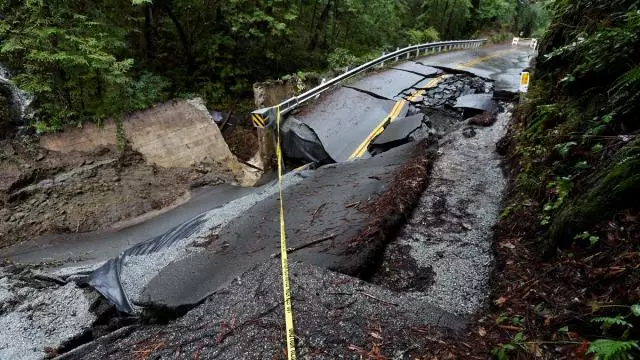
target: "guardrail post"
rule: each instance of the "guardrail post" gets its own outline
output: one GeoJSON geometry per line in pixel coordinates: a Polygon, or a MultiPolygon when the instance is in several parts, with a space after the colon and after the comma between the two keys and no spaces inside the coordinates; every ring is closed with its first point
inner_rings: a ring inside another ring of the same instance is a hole
{"type": "MultiPolygon", "coordinates": [[[[406,59],[409,59],[410,57],[411,52],[410,49],[407,53],[406,59]]],[[[411,44],[410,43],[409,47],[413,46],[411,44]]]]}
{"type": "MultiPolygon", "coordinates": [[[[326,78],[322,78],[322,79],[319,85],[322,85],[327,81],[326,78]]],[[[318,95],[313,99],[317,100],[320,97],[320,93],[319,95],[318,95]]]]}
{"type": "MultiPolygon", "coordinates": [[[[384,61],[382,61],[380,67],[383,68],[385,64],[384,61]]],[[[385,53],[387,52],[383,51],[381,56],[385,56],[387,54],[385,53]]]]}
{"type": "MultiPolygon", "coordinates": [[[[399,59],[399,56],[396,56],[395,59],[396,63],[399,59]]],[[[397,47],[396,51],[400,50],[399,49],[399,47],[397,47]]]]}

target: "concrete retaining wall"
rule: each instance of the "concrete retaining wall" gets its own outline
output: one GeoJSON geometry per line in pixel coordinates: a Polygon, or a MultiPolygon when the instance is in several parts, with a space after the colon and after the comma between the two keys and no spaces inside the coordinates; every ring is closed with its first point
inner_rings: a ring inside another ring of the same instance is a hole
{"type": "MultiPolygon", "coordinates": [[[[213,164],[217,163],[225,165],[233,170],[241,168],[239,164],[224,140],[218,127],[212,120],[206,108],[200,99],[171,101],[128,116],[123,122],[126,137],[133,149],[141,153],[148,162],[164,167],[187,167],[203,163],[213,164]]],[[[102,146],[116,145],[116,126],[114,121],[108,120],[100,128],[93,124],[87,124],[81,128],[68,128],[63,132],[45,135],[40,138],[41,146],[50,150],[63,152],[78,151],[92,151],[102,146]]]]}

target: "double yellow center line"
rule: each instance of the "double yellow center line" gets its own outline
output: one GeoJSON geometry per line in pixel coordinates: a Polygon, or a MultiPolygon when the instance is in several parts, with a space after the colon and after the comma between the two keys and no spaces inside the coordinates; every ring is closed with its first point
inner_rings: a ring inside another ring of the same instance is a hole
{"type": "MultiPolygon", "coordinates": [[[[414,92],[412,94],[407,100],[403,99],[396,102],[390,112],[379,123],[363,141],[350,156],[348,160],[351,160],[362,157],[367,152],[369,144],[379,135],[383,132],[386,126],[397,119],[400,113],[406,104],[413,101],[424,94],[427,90],[436,86],[445,75],[445,73],[431,80],[425,87],[414,92]]],[[[514,50],[506,50],[493,53],[492,55],[472,59],[455,67],[455,69],[461,69],[468,68],[475,65],[490,59],[501,56],[514,50]]]]}

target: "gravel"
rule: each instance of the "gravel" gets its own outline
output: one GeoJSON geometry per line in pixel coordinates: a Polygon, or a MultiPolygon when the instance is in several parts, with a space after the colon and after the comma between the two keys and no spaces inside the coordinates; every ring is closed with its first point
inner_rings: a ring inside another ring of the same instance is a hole
{"type": "Polygon", "coordinates": [[[382,268],[387,270],[376,275],[375,282],[383,284],[394,278],[388,274],[402,274],[408,284],[416,283],[405,277],[419,277],[427,271],[432,273],[432,284],[426,289],[404,289],[409,292],[423,293],[433,304],[458,315],[471,315],[482,307],[487,298],[489,273],[492,265],[492,227],[498,219],[503,194],[506,184],[500,165],[501,158],[495,151],[495,144],[505,134],[508,121],[511,115],[511,105],[506,111],[500,114],[496,123],[488,128],[474,127],[475,135],[469,138],[463,136],[468,127],[460,128],[444,138],[440,143],[439,156],[433,167],[431,183],[422,196],[415,212],[401,231],[396,241],[389,245],[382,268]],[[414,269],[406,269],[407,263],[415,263],[414,269]]]}
{"type": "MultiPolygon", "coordinates": [[[[397,294],[387,289],[344,275],[303,263],[290,263],[291,288],[298,355],[299,359],[363,359],[361,349],[368,353],[376,344],[381,344],[382,354],[399,359],[415,358],[408,353],[412,350],[424,349],[425,336],[418,331],[424,327],[437,328],[444,332],[459,331],[466,325],[462,319],[433,306],[422,296],[411,294],[397,294]]],[[[212,295],[203,303],[180,318],[165,325],[143,326],[117,341],[100,339],[68,355],[65,359],[129,359],[132,353],[145,353],[149,359],[281,359],[283,353],[284,323],[280,267],[279,259],[270,259],[265,263],[254,267],[212,295]]]]}
{"type": "Polygon", "coordinates": [[[21,280],[14,280],[4,276],[0,281],[0,309],[8,310],[0,316],[0,359],[25,360],[46,358],[45,347],[55,349],[62,343],[73,338],[89,328],[96,319],[94,314],[89,311],[92,300],[96,295],[86,290],[81,289],[72,283],[62,286],[47,287],[39,289],[30,287],[21,280]]]}

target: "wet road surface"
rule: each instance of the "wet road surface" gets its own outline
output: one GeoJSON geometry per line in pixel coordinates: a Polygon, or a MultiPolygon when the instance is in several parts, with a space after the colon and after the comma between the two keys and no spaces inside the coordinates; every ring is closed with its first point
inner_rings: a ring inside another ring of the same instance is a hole
{"type": "MultiPolygon", "coordinates": [[[[323,241],[290,254],[292,291],[302,349],[311,349],[310,344],[323,343],[328,360],[345,355],[344,339],[363,343],[369,340],[363,330],[374,317],[385,330],[385,336],[397,337],[399,345],[406,336],[406,327],[429,324],[454,329],[463,328],[464,319],[454,315],[458,300],[470,303],[462,280],[470,280],[481,288],[483,279],[473,279],[477,267],[488,266],[484,258],[474,253],[468,256],[482,262],[457,279],[439,271],[438,262],[446,262],[442,267],[457,275],[462,267],[443,254],[443,259],[430,259],[441,235],[437,230],[419,233],[433,243],[414,238],[412,226],[431,216],[433,197],[457,196],[448,186],[455,183],[464,188],[467,177],[482,177],[484,167],[497,177],[501,174],[497,165],[485,166],[472,156],[493,156],[494,137],[478,135],[476,139],[490,139],[475,148],[465,132],[440,147],[461,156],[448,162],[441,160],[433,172],[441,177],[424,193],[421,206],[398,242],[401,251],[386,254],[385,262],[407,254],[404,249],[409,248],[419,270],[431,268],[435,283],[461,288],[436,291],[427,295],[415,291],[393,292],[389,289],[330,271],[334,270],[353,275],[381,252],[365,248],[350,249],[350,240],[369,226],[372,216],[360,207],[388,191],[392,174],[407,160],[416,145],[412,143],[372,158],[365,152],[357,151],[384,119],[404,117],[408,111],[408,98],[415,89],[437,85],[442,72],[433,66],[463,69],[494,80],[498,89],[517,89],[520,71],[530,63],[528,48],[511,48],[507,46],[489,46],[484,48],[441,54],[396,64],[338,88],[296,114],[316,131],[335,160],[359,158],[295,175],[298,179],[286,188],[284,194],[289,247],[299,247],[319,239],[323,241]],[[442,291],[456,296],[443,299],[437,297],[442,291]],[[467,166],[467,161],[476,162],[476,169],[467,166]],[[459,150],[466,143],[468,153],[459,150]],[[447,177],[452,170],[459,172],[447,177]]],[[[134,345],[149,337],[170,335],[178,353],[186,350],[221,358],[260,358],[277,352],[281,343],[282,318],[279,261],[270,257],[278,252],[279,226],[277,210],[278,196],[270,185],[255,189],[239,188],[224,185],[197,191],[189,202],[143,223],[113,232],[53,236],[1,251],[0,256],[26,263],[57,261],[69,265],[94,264],[115,256],[127,248],[171,230],[195,217],[203,217],[206,223],[199,233],[208,241],[196,245],[194,250],[168,248],[166,252],[179,254],[133,257],[123,263],[123,281],[129,278],[126,288],[136,293],[136,303],[172,309],[187,307],[208,299],[181,318],[168,324],[134,329],[123,339],[95,343],[78,349],[84,351],[67,358],[101,358],[119,352],[126,357],[134,345]],[[235,323],[237,317],[241,325],[228,335],[235,342],[221,345],[209,329],[220,328],[227,321],[235,323]]],[[[469,195],[470,199],[484,199],[473,209],[483,209],[489,203],[497,215],[498,193],[477,184],[469,195]]],[[[475,229],[465,224],[451,223],[467,232],[488,230],[491,220],[478,222],[483,227],[475,229]]],[[[169,358],[176,354],[175,347],[155,348],[169,358]]],[[[450,258],[459,257],[461,252],[452,245],[450,258]]],[[[463,199],[450,206],[456,211],[466,203],[463,199]]],[[[483,246],[491,242],[484,236],[478,236],[483,246]]],[[[454,118],[457,127],[463,124],[454,118]]]]}
{"type": "Polygon", "coordinates": [[[528,66],[531,54],[528,47],[514,47],[501,45],[483,47],[476,49],[452,52],[414,59],[392,65],[392,69],[380,70],[361,79],[353,81],[342,86],[305,108],[294,116],[315,130],[328,153],[337,161],[344,161],[358,156],[353,156],[367,135],[371,133],[388,117],[392,120],[406,116],[408,103],[402,100],[402,94],[408,89],[434,86],[438,83],[437,76],[439,71],[430,65],[452,68],[467,71],[496,81],[496,90],[518,91],[520,72],[528,66]],[[364,92],[357,92],[352,89],[358,89],[364,92]]]}
{"type": "MultiPolygon", "coordinates": [[[[440,66],[467,70],[494,79],[502,88],[517,89],[520,71],[528,66],[530,49],[505,46],[488,46],[480,49],[459,51],[421,58],[394,64],[392,69],[382,70],[340,87],[295,114],[317,132],[329,153],[338,161],[349,160],[384,119],[405,117],[409,103],[401,97],[410,89],[437,85],[441,71],[429,65],[440,66]]],[[[177,261],[153,279],[145,291],[146,301],[177,305],[197,302],[218,286],[229,280],[251,265],[264,261],[265,256],[277,250],[274,237],[278,230],[274,219],[276,194],[265,200],[261,199],[244,215],[234,220],[218,234],[227,244],[225,250],[230,254],[205,252],[177,261]],[[247,238],[256,240],[258,245],[242,242],[247,238]],[[265,235],[269,241],[257,241],[265,235]]],[[[223,207],[231,201],[241,199],[261,190],[221,185],[213,188],[198,190],[189,202],[145,222],[116,231],[99,233],[53,235],[3,250],[0,255],[20,263],[54,262],[75,266],[96,264],[116,256],[129,247],[157,236],[213,209],[223,207]]],[[[304,232],[306,240],[328,235],[329,229],[344,237],[361,228],[366,220],[362,215],[350,215],[344,206],[350,202],[365,201],[381,191],[380,179],[394,167],[375,160],[369,164],[357,163],[325,168],[313,173],[306,183],[326,188],[326,193],[314,192],[306,185],[293,188],[285,197],[289,205],[288,226],[296,232],[304,232]],[[309,214],[328,199],[338,200],[330,210],[344,217],[319,215],[320,220],[312,226],[307,224],[309,214]],[[343,172],[332,173],[332,168],[343,169],[343,172]]],[[[316,249],[307,257],[304,251],[294,256],[316,265],[331,267],[342,260],[328,253],[321,253],[316,249]]],[[[365,152],[355,157],[369,157],[365,152]]]]}
{"type": "Polygon", "coordinates": [[[250,188],[222,184],[211,187],[204,187],[193,190],[191,197],[187,202],[169,211],[138,224],[112,231],[98,231],[87,233],[47,234],[38,239],[0,250],[0,258],[8,258],[17,263],[34,264],[45,262],[53,262],[72,263],[76,266],[95,264],[116,256],[124,250],[136,244],[162,234],[209,210],[222,206],[230,201],[256,191],[250,188]]]}

